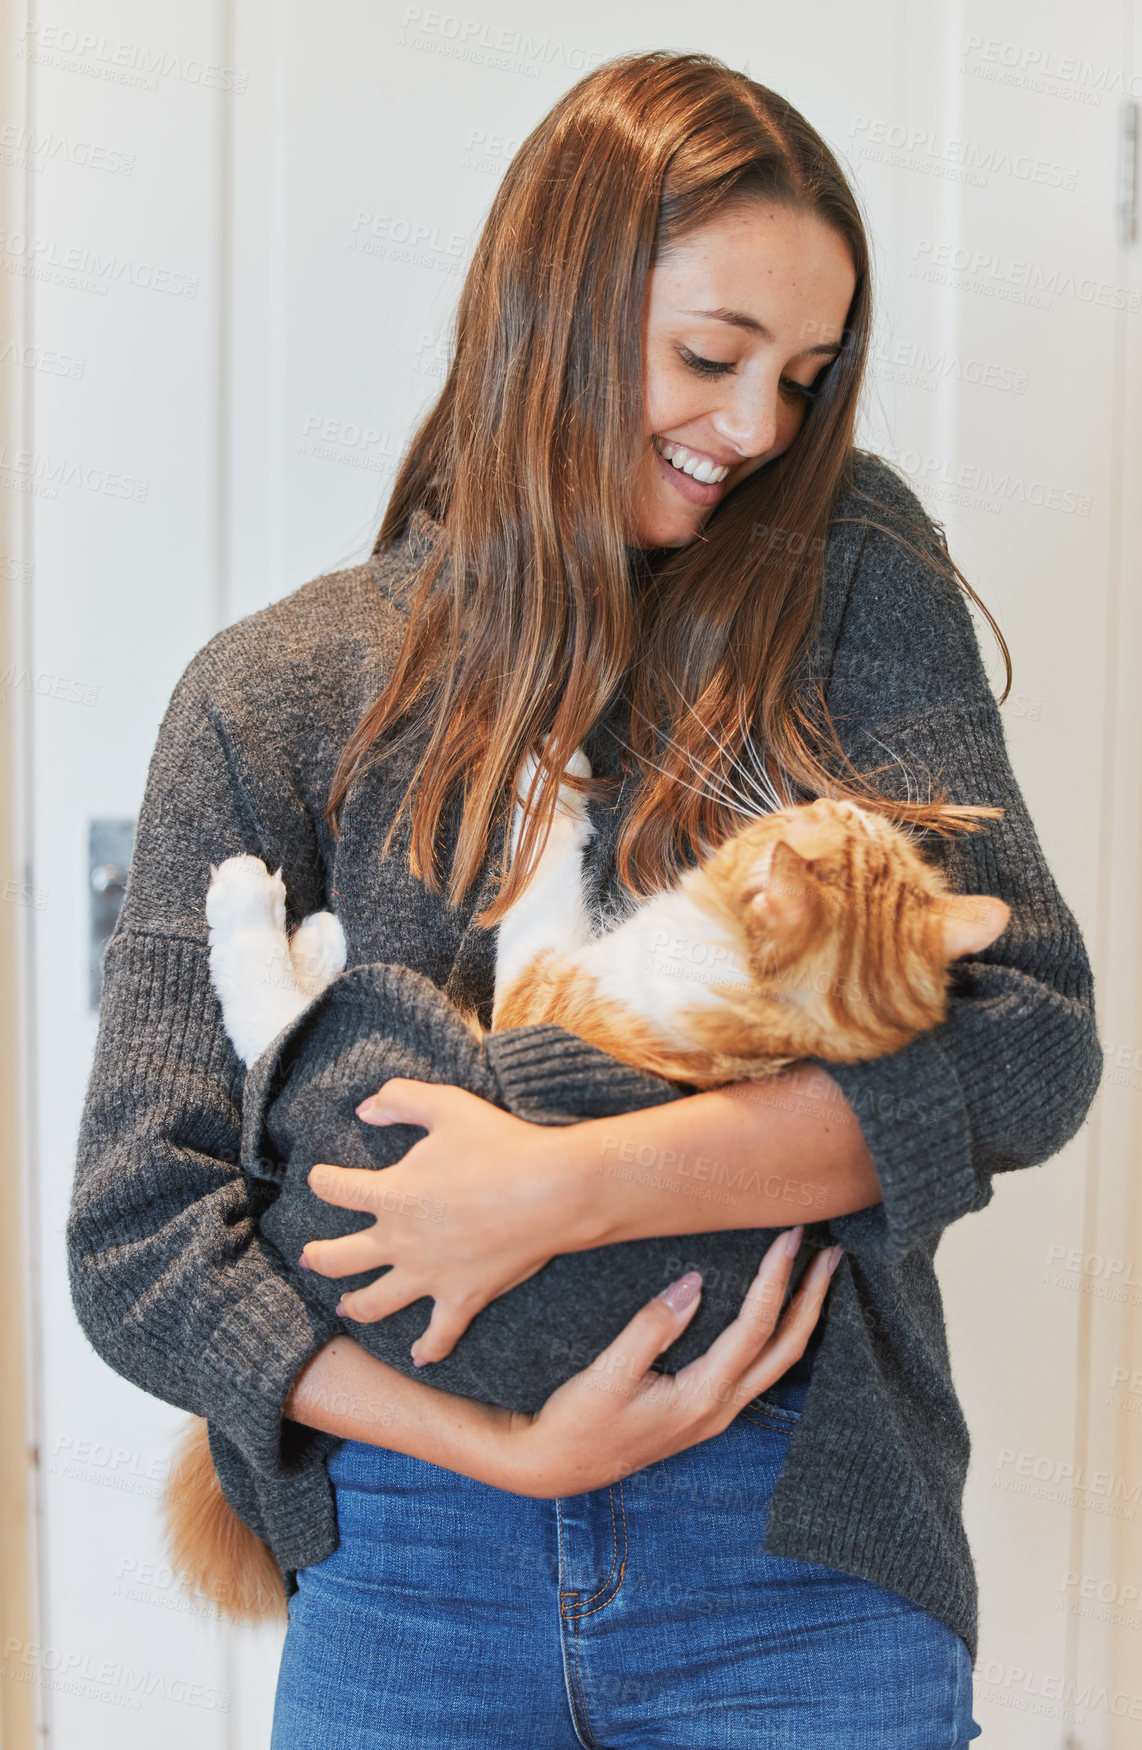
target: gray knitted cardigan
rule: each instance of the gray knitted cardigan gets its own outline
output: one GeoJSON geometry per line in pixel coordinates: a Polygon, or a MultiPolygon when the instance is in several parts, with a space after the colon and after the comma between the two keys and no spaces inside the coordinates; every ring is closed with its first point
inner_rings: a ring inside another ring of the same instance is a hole
{"type": "MultiPolygon", "coordinates": [[[[346,926],[350,968],[408,967],[432,1008],[438,994],[489,1010],[495,937],[471,921],[495,890],[491,867],[463,907],[450,908],[378,848],[402,788],[400,772],[381,762],[351,793],[336,842],[322,817],[333,769],[349,733],[381,688],[406,621],[407,582],[435,527],[421,514],[404,539],[357,568],[319,578],[216,635],[186,668],[164,717],[151,763],[124,905],[106,953],[98,1041],[82,1120],[68,1238],[73,1303],[87,1336],[109,1365],[147,1391],[206,1418],[227,1497],[272,1545],[288,1579],[337,1547],[335,1504],[324,1461],[337,1442],[281,1418],[281,1406],[298,1369],[341,1325],[258,1228],[266,1186],[241,1171],[262,1159],[269,1094],[263,1063],[253,1068],[243,1149],[243,1068],[226,1036],[209,979],[204,901],[210,863],[246,851],[283,870],[293,920],[330,904],[346,926]]],[[[1008,763],[1002,727],[963,598],[890,532],[926,524],[920,505],[884,462],[858,454],[831,523],[821,617],[803,675],[821,680],[845,750],[860,769],[891,764],[879,782],[903,795],[939,785],[950,801],[1001,804],[1006,816],[980,834],[937,848],[959,889],[999,894],[1012,906],[1011,924],[991,950],[959,963],[947,1022],[886,1059],[829,1068],[859,1119],[883,1189],[878,1207],[807,1229],[807,1241],[845,1246],[823,1318],[808,1396],[770,1506],[764,1545],[772,1553],[842,1569],[897,1591],[949,1624],[976,1653],[976,1586],[960,1510],[970,1443],[952,1382],[933,1256],[943,1228],[989,1201],[994,1173],[1046,1161],[1079,1129],[1101,1074],[1088,960],[1075,922],[1054,884],[1008,763]]],[[[425,1047],[409,1061],[427,1078],[458,1081],[539,1123],[649,1106],[679,1089],[632,1071],[559,1029],[538,1026],[491,1037],[476,1068],[425,1047]]],[[[587,873],[600,911],[622,900],[613,864],[626,787],[612,806],[596,806],[587,873]]],[[[690,1236],[644,1246],[647,1269],[627,1282],[636,1304],[662,1286],[664,1258],[689,1260],[699,1242],[690,1236]]],[[[610,713],[587,746],[597,773],[620,771],[610,713]]],[[[582,1255],[584,1302],[604,1279],[599,1251],[582,1255]]],[[[757,1256],[767,1235],[733,1235],[757,1256]]]]}

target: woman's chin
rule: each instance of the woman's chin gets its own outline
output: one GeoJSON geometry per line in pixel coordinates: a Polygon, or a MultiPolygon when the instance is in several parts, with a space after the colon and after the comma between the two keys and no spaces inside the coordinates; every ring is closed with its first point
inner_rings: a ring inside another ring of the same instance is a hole
{"type": "Polygon", "coordinates": [[[707,518],[707,513],[699,508],[690,506],[688,514],[679,514],[675,509],[669,514],[661,512],[640,517],[636,525],[636,532],[631,538],[633,545],[643,549],[658,549],[684,546],[696,537],[707,518]]]}

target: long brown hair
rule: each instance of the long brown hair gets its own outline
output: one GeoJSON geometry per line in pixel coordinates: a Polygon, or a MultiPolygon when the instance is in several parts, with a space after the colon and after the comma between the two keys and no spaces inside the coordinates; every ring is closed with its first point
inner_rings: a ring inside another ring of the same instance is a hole
{"type": "MultiPolygon", "coordinates": [[[[720,845],[742,822],[722,788],[747,743],[757,743],[783,794],[846,794],[916,826],[955,830],[956,811],[886,799],[844,760],[822,700],[797,697],[797,675],[819,612],[829,512],[852,470],[854,421],[871,328],[868,248],[858,206],[833,153],[786,100],[710,56],[657,52],[619,57],[575,84],[522,144],[498,189],[461,293],[449,377],[399,468],[376,548],[401,540],[418,510],[439,524],[418,575],[407,631],[388,683],[349,739],[333,779],[327,813],[335,832],[346,793],[373,760],[414,744],[420,753],[383,849],[409,813],[409,870],[439,891],[438,829],[453,799],[462,808],[446,893],[458,905],[481,873],[491,833],[525,754],[542,750],[541,778],[558,771],[618,694],[630,701],[630,750],[641,774],[616,847],[620,877],[633,893],[653,892],[690,852],[720,845]],[[636,582],[626,541],[629,491],[645,451],[641,331],[647,275],[659,253],[730,206],[757,198],[814,213],[847,240],[857,278],[843,343],[790,449],[731,491],[697,538],[636,582]]],[[[520,891],[545,840],[556,794],[552,783],[529,817],[509,872],[505,839],[500,894],[479,920],[490,927],[520,891]]],[[[924,556],[974,595],[943,552],[917,530],[924,556]]]]}

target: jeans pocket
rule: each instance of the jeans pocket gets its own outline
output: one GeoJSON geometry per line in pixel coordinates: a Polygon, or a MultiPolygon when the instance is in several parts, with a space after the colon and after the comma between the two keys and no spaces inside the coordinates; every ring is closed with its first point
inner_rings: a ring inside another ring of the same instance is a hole
{"type": "Polygon", "coordinates": [[[801,1419],[800,1411],[776,1403],[760,1396],[743,1407],[739,1414],[743,1419],[777,1431],[792,1432],[801,1419]]]}

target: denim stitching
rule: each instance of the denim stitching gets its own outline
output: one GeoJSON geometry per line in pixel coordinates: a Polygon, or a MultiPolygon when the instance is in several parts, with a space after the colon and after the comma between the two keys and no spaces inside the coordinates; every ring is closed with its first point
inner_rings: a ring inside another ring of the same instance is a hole
{"type": "Polygon", "coordinates": [[[742,1408],[739,1414],[755,1424],[775,1427],[788,1431],[796,1427],[801,1419],[800,1414],[785,1409],[781,1406],[757,1403],[742,1408]]]}
{"type": "MultiPolygon", "coordinates": [[[[609,1596],[591,1610],[583,1610],[578,1613],[579,1618],[594,1614],[609,1605],[617,1595],[624,1581],[627,1562],[627,1530],[625,1516],[625,1503],[621,1480],[618,1485],[624,1537],[624,1553],[619,1569],[618,1580],[609,1596]]],[[[596,1599],[604,1588],[601,1587],[592,1597],[596,1599]]],[[[613,1523],[613,1488],[611,1506],[613,1523]]],[[[612,1563],[612,1575],[615,1569],[612,1563]]],[[[591,1603],[592,1599],[585,1601],[591,1603]]]]}
{"type": "MultiPolygon", "coordinates": [[[[608,1503],[611,1515],[612,1533],[612,1561],[608,1575],[600,1587],[584,1601],[588,1604],[593,1603],[610,1584],[614,1575],[616,1563],[618,1559],[617,1542],[617,1528],[615,1523],[614,1504],[614,1490],[613,1486],[608,1489],[608,1503]]],[[[624,1509],[624,1551],[625,1549],[625,1507],[624,1509]]],[[[590,1614],[588,1611],[579,1614],[590,1614]]],[[[620,1585],[622,1576],[620,1572],[620,1585]]],[[[619,1486],[621,1492],[621,1482],[619,1486]]]]}
{"type": "Polygon", "coordinates": [[[586,1741],[591,1750],[599,1750],[598,1743],[587,1720],[579,1660],[579,1645],[578,1618],[572,1619],[574,1628],[574,1652],[575,1678],[579,1701],[579,1709],[583,1719],[574,1721],[577,1731],[581,1735],[586,1732],[586,1741]]]}
{"type": "MultiPolygon", "coordinates": [[[[617,1535],[614,1508],[614,1485],[608,1490],[608,1504],[611,1512],[613,1552],[610,1572],[601,1586],[584,1601],[589,1605],[606,1590],[614,1576],[617,1561],[619,1570],[617,1582],[609,1595],[591,1609],[576,1609],[572,1612],[563,1607],[568,1600],[577,1600],[580,1595],[576,1591],[561,1592],[561,1619],[573,1636],[574,1681],[576,1694],[573,1698],[572,1719],[573,1726],[589,1750],[601,1750],[588,1722],[580,1663],[580,1640],[579,1625],[584,1618],[597,1613],[611,1603],[623,1585],[627,1563],[627,1541],[628,1537],[622,1481],[617,1484],[623,1530],[623,1555],[620,1563],[618,1556],[617,1535]]],[[[560,1511],[558,1517],[560,1558],[562,1564],[562,1520],[560,1511]]]]}
{"type": "MultiPolygon", "coordinates": [[[[560,1587],[560,1602],[561,1633],[564,1637],[570,1631],[572,1638],[572,1652],[571,1692],[569,1697],[571,1722],[576,1735],[588,1750],[599,1750],[586,1718],[579,1661],[578,1618],[564,1608],[566,1600],[579,1597],[576,1591],[565,1591],[560,1587]]],[[[563,1541],[562,1502],[556,1499],[558,1549],[561,1575],[565,1572],[563,1541]]]]}

